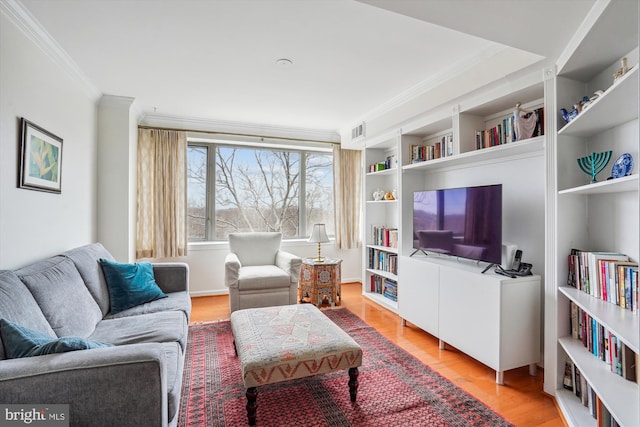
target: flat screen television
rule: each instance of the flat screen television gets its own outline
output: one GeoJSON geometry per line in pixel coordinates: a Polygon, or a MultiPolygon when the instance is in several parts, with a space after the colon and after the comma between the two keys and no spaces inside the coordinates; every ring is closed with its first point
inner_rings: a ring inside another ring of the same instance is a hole
{"type": "Polygon", "coordinates": [[[502,184],[418,191],[414,192],[413,211],[413,242],[414,253],[418,251],[435,253],[486,262],[492,264],[501,264],[502,252],[502,184]]]}

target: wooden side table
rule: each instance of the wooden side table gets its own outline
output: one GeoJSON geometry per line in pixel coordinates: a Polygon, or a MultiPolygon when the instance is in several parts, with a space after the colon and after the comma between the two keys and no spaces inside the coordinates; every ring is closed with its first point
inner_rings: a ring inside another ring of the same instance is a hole
{"type": "Polygon", "coordinates": [[[324,258],[324,262],[319,262],[314,258],[303,258],[301,266],[298,293],[298,299],[300,303],[306,302],[311,303],[317,306],[328,305],[334,306],[341,301],[341,292],[340,288],[341,278],[341,266],[342,260],[334,258],[324,258]]]}

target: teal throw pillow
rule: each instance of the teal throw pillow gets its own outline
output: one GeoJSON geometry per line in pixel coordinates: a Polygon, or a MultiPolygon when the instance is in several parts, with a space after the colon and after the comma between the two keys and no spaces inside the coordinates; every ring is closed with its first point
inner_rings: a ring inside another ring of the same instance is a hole
{"type": "Polygon", "coordinates": [[[108,347],[113,345],[91,341],[78,337],[73,336],[57,338],[35,331],[29,329],[4,319],[0,319],[0,333],[7,358],[21,358],[79,350],[108,347]]]}
{"type": "Polygon", "coordinates": [[[155,281],[152,264],[148,262],[143,262],[131,264],[119,263],[104,259],[100,259],[100,263],[106,280],[110,297],[111,313],[114,314],[135,306],[162,298],[167,298],[155,281]]]}

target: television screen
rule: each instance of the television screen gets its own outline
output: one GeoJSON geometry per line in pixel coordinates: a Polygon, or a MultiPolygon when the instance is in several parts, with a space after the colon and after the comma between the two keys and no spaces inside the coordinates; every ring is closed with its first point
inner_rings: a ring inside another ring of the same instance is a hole
{"type": "Polygon", "coordinates": [[[413,248],[427,252],[438,253],[496,264],[501,264],[502,244],[502,184],[493,185],[419,191],[414,192],[413,229],[413,248]]]}

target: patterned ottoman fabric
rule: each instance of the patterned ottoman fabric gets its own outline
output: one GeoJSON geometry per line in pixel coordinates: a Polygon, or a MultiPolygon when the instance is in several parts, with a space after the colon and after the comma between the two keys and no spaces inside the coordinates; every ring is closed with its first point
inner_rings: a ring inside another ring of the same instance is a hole
{"type": "Polygon", "coordinates": [[[244,384],[247,388],[314,375],[337,370],[360,367],[362,363],[362,349],[353,339],[312,304],[282,306],[239,310],[232,313],[231,324],[236,347],[242,370],[244,384]]]}

